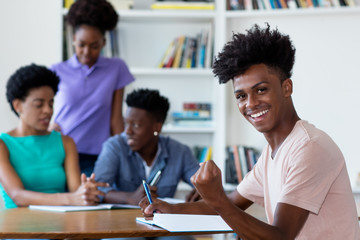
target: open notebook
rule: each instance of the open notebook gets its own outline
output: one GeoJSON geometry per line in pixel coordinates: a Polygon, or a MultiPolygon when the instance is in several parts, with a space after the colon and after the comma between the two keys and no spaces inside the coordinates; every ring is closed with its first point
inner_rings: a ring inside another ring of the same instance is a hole
{"type": "MultiPolygon", "coordinates": [[[[97,204],[99,205],[91,206],[61,206],[41,205],[30,205],[29,208],[32,209],[42,210],[51,211],[62,212],[83,211],[99,210],[120,209],[126,209],[141,208],[137,205],[121,204],[97,204]]],[[[158,198],[169,203],[179,203],[184,202],[184,200],[172,198],[158,198]]]]}
{"type": "Polygon", "coordinates": [[[81,211],[99,210],[118,209],[141,208],[140,207],[136,205],[120,204],[99,204],[95,206],[59,206],[39,205],[30,205],[29,208],[32,209],[42,210],[51,211],[62,212],[81,211]]]}
{"type": "Polygon", "coordinates": [[[205,231],[203,232],[212,231],[233,231],[222,218],[218,215],[204,215],[182,214],[165,214],[155,213],[152,220],[147,220],[142,217],[138,217],[135,219],[139,222],[157,226],[165,229],[171,232],[200,232],[205,231]]]}

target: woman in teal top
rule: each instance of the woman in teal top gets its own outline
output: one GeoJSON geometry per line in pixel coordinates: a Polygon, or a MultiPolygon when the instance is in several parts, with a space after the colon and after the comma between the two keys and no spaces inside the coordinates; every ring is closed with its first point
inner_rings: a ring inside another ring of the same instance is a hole
{"type": "Polygon", "coordinates": [[[53,112],[53,103],[59,80],[56,75],[45,67],[32,64],[21,68],[14,73],[7,82],[6,96],[11,108],[20,119],[18,127],[0,135],[0,191],[6,208],[34,205],[93,205],[99,201],[97,195],[103,195],[96,188],[107,184],[94,182],[94,176],[87,178],[84,174],[80,175],[77,151],[72,139],[55,131],[49,132],[48,128],[53,112]]]}

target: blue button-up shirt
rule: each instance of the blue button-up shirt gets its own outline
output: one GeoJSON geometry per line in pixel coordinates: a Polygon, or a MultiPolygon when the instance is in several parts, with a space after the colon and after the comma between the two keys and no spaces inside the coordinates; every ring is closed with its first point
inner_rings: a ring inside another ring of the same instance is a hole
{"type": "Polygon", "coordinates": [[[174,140],[169,137],[159,136],[158,151],[157,157],[148,177],[146,178],[144,165],[144,161],[140,155],[132,150],[127,143],[126,139],[126,135],[123,133],[109,138],[104,144],[101,152],[96,162],[94,171],[96,176],[96,181],[109,183],[111,187],[103,188],[99,189],[106,193],[112,190],[128,192],[134,192],[142,182],[143,178],[149,184],[159,170],[162,171],[161,177],[157,184],[157,193],[159,197],[174,197],[179,181],[182,180],[192,186],[189,178],[198,170],[199,165],[189,147],[174,140]]]}

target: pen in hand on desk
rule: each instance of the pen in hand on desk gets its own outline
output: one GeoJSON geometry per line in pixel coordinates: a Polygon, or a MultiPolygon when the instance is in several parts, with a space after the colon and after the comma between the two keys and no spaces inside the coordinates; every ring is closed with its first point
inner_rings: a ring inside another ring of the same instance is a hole
{"type": "Polygon", "coordinates": [[[143,184],[145,192],[147,196],[149,203],[152,204],[152,200],[150,190],[146,182],[144,181],[146,180],[143,180],[143,184]]]}
{"type": "Polygon", "coordinates": [[[157,184],[160,178],[161,174],[161,170],[159,170],[156,174],[152,180],[150,184],[150,186],[153,186],[157,184]]]}

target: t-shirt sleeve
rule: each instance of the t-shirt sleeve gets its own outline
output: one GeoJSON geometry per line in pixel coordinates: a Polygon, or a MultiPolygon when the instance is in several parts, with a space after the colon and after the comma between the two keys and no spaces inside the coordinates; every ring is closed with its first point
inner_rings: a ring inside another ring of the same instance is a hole
{"type": "Polygon", "coordinates": [[[344,159],[340,151],[331,151],[313,141],[309,141],[308,143],[297,149],[294,153],[287,169],[287,176],[278,201],[281,202],[297,206],[301,208],[306,209],[318,215],[318,213],[328,193],[331,186],[339,175],[339,174],[345,163],[343,159],[344,159]]]}
{"type": "Polygon", "coordinates": [[[117,65],[118,65],[118,79],[116,87],[116,91],[117,90],[121,89],[135,80],[134,76],[131,74],[129,69],[126,63],[121,59],[116,59],[119,61],[117,65]]]}

